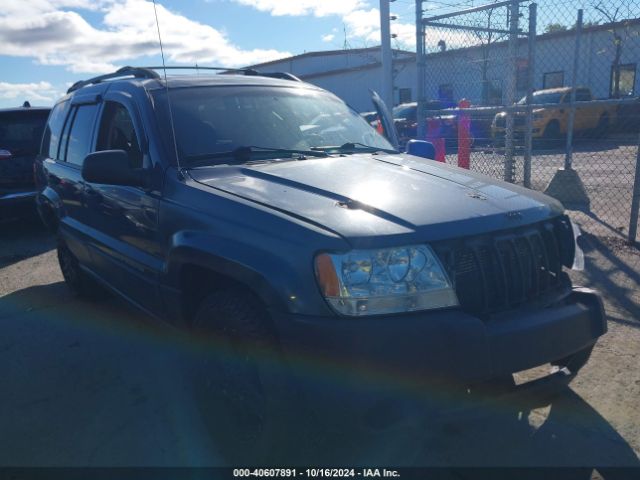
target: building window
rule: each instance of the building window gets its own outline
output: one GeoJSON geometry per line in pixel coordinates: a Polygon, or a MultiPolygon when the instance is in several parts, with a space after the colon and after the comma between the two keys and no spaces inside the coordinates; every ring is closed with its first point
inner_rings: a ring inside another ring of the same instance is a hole
{"type": "Polygon", "coordinates": [[[617,93],[616,90],[616,69],[613,65],[611,69],[610,96],[614,98],[634,95],[636,68],[636,64],[624,64],[618,66],[619,77],[617,93]]]}
{"type": "Polygon", "coordinates": [[[399,88],[399,102],[400,104],[407,103],[411,102],[412,98],[412,93],[411,88],[399,88]]]}
{"type": "Polygon", "coordinates": [[[543,89],[554,88],[564,87],[564,71],[556,71],[552,72],[548,72],[544,73],[543,78],[543,89]]]}

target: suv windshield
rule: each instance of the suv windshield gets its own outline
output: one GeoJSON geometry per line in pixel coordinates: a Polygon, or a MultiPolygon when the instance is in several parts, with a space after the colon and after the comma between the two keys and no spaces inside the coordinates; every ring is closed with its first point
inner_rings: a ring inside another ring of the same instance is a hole
{"type": "MultiPolygon", "coordinates": [[[[283,150],[308,151],[329,145],[361,144],[385,150],[393,150],[392,146],[367,123],[360,115],[334,96],[320,91],[303,88],[241,86],[237,87],[196,87],[170,90],[170,98],[181,165],[187,166],[208,157],[212,158],[210,163],[226,163],[224,153],[259,145],[262,157],[272,148],[271,158],[283,157],[283,150]]],[[[158,105],[166,105],[166,91],[159,90],[154,93],[159,98],[158,105]]],[[[160,114],[160,121],[166,131],[171,128],[165,109],[164,114],[160,114]]]]}
{"type": "Polygon", "coordinates": [[[48,117],[48,110],[40,110],[36,111],[13,111],[0,113],[0,149],[5,149],[10,151],[15,155],[34,155],[39,151],[42,134],[48,117]]]}

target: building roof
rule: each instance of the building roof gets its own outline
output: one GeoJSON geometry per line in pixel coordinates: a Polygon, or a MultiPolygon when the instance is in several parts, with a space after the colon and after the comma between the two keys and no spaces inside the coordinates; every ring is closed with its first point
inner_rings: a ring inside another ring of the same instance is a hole
{"type": "MultiPolygon", "coordinates": [[[[253,65],[246,67],[252,69],[265,67],[284,62],[293,61],[306,58],[320,57],[350,54],[359,54],[375,52],[380,50],[382,46],[371,47],[354,49],[345,49],[308,52],[301,54],[274,60],[258,64],[253,65]]],[[[415,57],[415,52],[397,49],[392,49],[392,53],[407,56],[415,57]]]]}
{"type": "MultiPolygon", "coordinates": [[[[254,65],[247,68],[257,69],[305,58],[319,57],[337,55],[348,53],[357,54],[379,51],[382,47],[376,46],[367,48],[344,50],[316,51],[254,65]]],[[[300,75],[298,76],[306,81],[316,78],[377,68],[381,66],[380,60],[361,65],[300,75]]],[[[640,25],[640,19],[634,19],[622,20],[618,22],[599,25],[591,25],[583,28],[583,33],[589,33],[601,31],[608,31],[618,28],[640,25]]],[[[468,47],[458,48],[452,48],[448,50],[428,53],[426,58],[438,58],[457,55],[461,52],[469,52],[482,48],[481,44],[468,47]]],[[[571,28],[566,30],[546,33],[536,36],[537,41],[566,37],[575,35],[575,30],[571,28]]],[[[393,50],[394,53],[403,55],[399,58],[394,58],[394,63],[408,63],[415,62],[415,52],[403,50],[393,50]]],[[[503,45],[509,43],[506,40],[492,44],[496,46],[503,45]]],[[[528,42],[525,37],[518,40],[523,43],[528,42]]]]}

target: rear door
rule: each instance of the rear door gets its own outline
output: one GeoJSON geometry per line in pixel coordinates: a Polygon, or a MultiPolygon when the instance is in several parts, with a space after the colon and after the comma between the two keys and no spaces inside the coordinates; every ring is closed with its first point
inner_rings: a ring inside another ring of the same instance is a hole
{"type": "MultiPolygon", "coordinates": [[[[575,119],[575,132],[584,132],[596,127],[599,119],[598,116],[599,108],[589,104],[577,107],[575,119]]],[[[576,89],[576,102],[591,102],[592,97],[589,89],[581,88],[576,89]]]]}
{"type": "Polygon", "coordinates": [[[81,168],[85,156],[93,150],[95,123],[97,115],[99,95],[94,94],[76,95],[71,102],[64,102],[57,105],[51,115],[43,141],[43,172],[45,187],[40,193],[57,213],[59,220],[59,230],[73,253],[83,264],[88,265],[89,259],[86,243],[90,233],[87,228],[87,214],[84,203],[84,184],[81,174],[81,168]]]}

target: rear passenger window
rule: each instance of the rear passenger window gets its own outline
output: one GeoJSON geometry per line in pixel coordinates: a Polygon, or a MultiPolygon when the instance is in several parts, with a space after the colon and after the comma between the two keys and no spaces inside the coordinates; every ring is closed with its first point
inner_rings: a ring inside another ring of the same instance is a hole
{"type": "Polygon", "coordinates": [[[108,150],[123,150],[127,152],[129,156],[131,167],[136,168],[141,168],[143,159],[132,119],[127,109],[121,104],[114,102],[106,102],[104,112],[101,121],[96,149],[97,151],[108,150]]]}
{"type": "Polygon", "coordinates": [[[58,159],[58,149],[63,128],[66,110],[66,102],[56,104],[51,112],[44,133],[42,143],[41,153],[42,155],[52,159],[58,159]]]}
{"type": "Polygon", "coordinates": [[[93,104],[89,105],[80,105],[76,110],[70,130],[67,147],[65,160],[71,164],[82,165],[85,157],[91,150],[91,143],[97,105],[93,104]]]}

